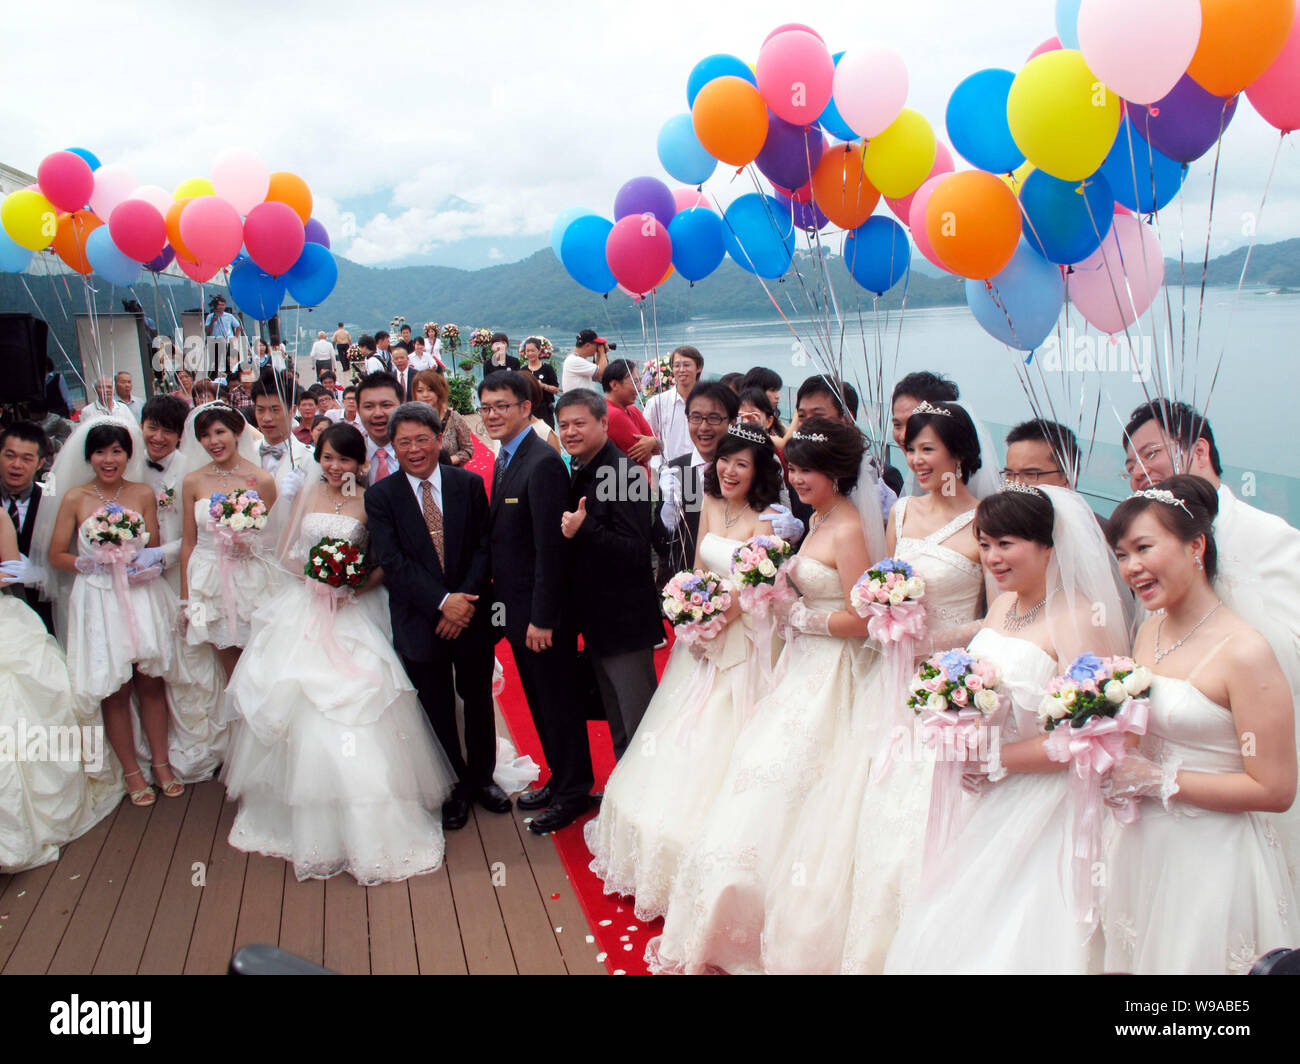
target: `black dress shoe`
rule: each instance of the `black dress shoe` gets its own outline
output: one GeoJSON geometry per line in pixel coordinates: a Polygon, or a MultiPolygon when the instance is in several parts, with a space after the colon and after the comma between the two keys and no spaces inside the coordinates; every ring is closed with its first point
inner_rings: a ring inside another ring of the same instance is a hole
{"type": "Polygon", "coordinates": [[[542,809],[550,804],[552,793],[549,783],[539,788],[525,791],[519,795],[516,801],[518,808],[526,810],[542,809]]]}
{"type": "Polygon", "coordinates": [[[489,783],[475,790],[473,797],[482,807],[493,813],[501,814],[509,812],[512,807],[510,799],[502,789],[494,783],[489,783]]]}
{"type": "Polygon", "coordinates": [[[528,827],[531,832],[537,835],[546,835],[560,830],[576,821],[589,807],[589,800],[580,799],[559,801],[551,805],[543,812],[529,822],[528,827]]]}
{"type": "Polygon", "coordinates": [[[442,822],[444,830],[457,830],[462,828],[467,824],[469,817],[469,803],[462,798],[453,797],[442,805],[442,822]]]}

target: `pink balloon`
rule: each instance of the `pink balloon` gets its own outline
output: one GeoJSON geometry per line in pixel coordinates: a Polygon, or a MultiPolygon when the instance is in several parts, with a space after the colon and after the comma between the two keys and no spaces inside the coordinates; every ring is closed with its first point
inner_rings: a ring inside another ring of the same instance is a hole
{"type": "Polygon", "coordinates": [[[227,200],[242,215],[248,215],[253,208],[265,200],[269,189],[270,174],[266,165],[256,153],[244,148],[231,148],[222,153],[213,164],[211,175],[212,184],[217,195],[227,200]]]}
{"type": "Polygon", "coordinates": [[[141,263],[150,261],[160,254],[166,243],[166,228],[163,216],[152,204],[140,199],[126,199],[114,208],[109,219],[109,231],[114,243],[123,254],[141,263]]]}
{"type": "Polygon", "coordinates": [[[712,210],[712,205],[707,196],[696,188],[679,187],[672,191],[677,213],[696,207],[701,207],[712,210]]]}
{"type": "Polygon", "coordinates": [[[125,167],[119,164],[106,164],[93,171],[93,189],[89,199],[90,208],[100,219],[108,219],[117,205],[128,198],[139,185],[133,174],[125,167]]]}
{"type": "Polygon", "coordinates": [[[811,35],[824,42],[824,38],[816,31],[807,25],[795,23],[788,23],[780,26],[769,33],[764,39],[764,45],[773,38],[785,32],[795,30],[806,32],[811,35]]]}
{"type": "Polygon", "coordinates": [[[901,57],[893,49],[870,45],[846,51],[835,68],[833,83],[836,106],[847,125],[861,137],[870,138],[879,135],[899,116],[906,102],[909,84],[907,69],[901,57]]]}
{"type": "Polygon", "coordinates": [[[189,279],[201,283],[205,283],[218,273],[222,267],[212,264],[202,264],[192,262],[178,255],[175,260],[177,264],[189,279]]]}
{"type": "Polygon", "coordinates": [[[1202,12],[1200,0],[1083,0],[1078,14],[1077,29],[1080,50],[1089,67],[1106,86],[1128,101],[1146,105],[1163,99],[1183,77],[1197,49],[1201,34],[1202,12]]]}
{"type": "Polygon", "coordinates": [[[180,219],[181,239],[189,250],[203,263],[216,263],[218,268],[229,264],[239,252],[243,242],[243,228],[239,214],[227,201],[214,195],[197,197],[184,207],[180,219]]]}
{"type": "Polygon", "coordinates": [[[277,201],[259,203],[249,211],[243,227],[243,242],[251,259],[268,274],[277,277],[287,272],[301,255],[305,241],[304,226],[296,211],[287,204],[277,201]]]}
{"type": "Polygon", "coordinates": [[[1246,95],[1259,114],[1270,124],[1285,134],[1300,128],[1300,15],[1293,23],[1286,43],[1280,55],[1270,68],[1246,90],[1246,95]]]}
{"type": "Polygon", "coordinates": [[[655,288],[664,277],[671,265],[672,243],[666,227],[652,217],[646,219],[641,215],[630,215],[616,222],[607,238],[606,245],[607,264],[617,281],[632,292],[645,293],[655,288]]]}
{"type": "Polygon", "coordinates": [[[908,223],[914,243],[927,260],[948,273],[953,273],[940,259],[931,244],[928,236],[925,217],[929,200],[936,187],[949,175],[945,172],[930,177],[912,194],[908,217],[908,223]]]}
{"type": "Polygon", "coordinates": [[[768,40],[760,51],[756,68],[758,89],[764,100],[774,113],[788,122],[800,125],[814,124],[830,101],[836,68],[828,50],[820,38],[804,30],[787,30],[768,40]]]}
{"type": "Polygon", "coordinates": [[[1062,49],[1063,45],[1058,37],[1053,36],[1042,43],[1028,56],[1026,62],[1044,53],[1062,49]]]}
{"type": "Polygon", "coordinates": [[[174,202],[173,193],[159,186],[153,185],[142,185],[133,190],[129,198],[133,200],[142,200],[153,205],[164,217],[174,202]]]}
{"type": "MultiPolygon", "coordinates": [[[[934,177],[948,174],[954,172],[955,164],[950,150],[942,140],[936,140],[936,157],[935,162],[927,176],[927,180],[934,177]]],[[[916,191],[906,196],[897,198],[884,197],[886,202],[897,218],[905,224],[910,224],[910,208],[916,191]]]]}
{"type": "Polygon", "coordinates": [[[84,159],[72,152],[58,151],[46,156],[38,168],[38,186],[42,194],[60,211],[73,212],[84,207],[90,198],[94,188],[94,174],[84,159]]]}
{"type": "Polygon", "coordinates": [[[1104,333],[1114,334],[1133,324],[1150,306],[1164,281],[1164,261],[1162,248],[1153,228],[1141,222],[1135,215],[1115,215],[1112,229],[1097,252],[1072,267],[1067,280],[1069,297],[1088,322],[1104,333]]]}

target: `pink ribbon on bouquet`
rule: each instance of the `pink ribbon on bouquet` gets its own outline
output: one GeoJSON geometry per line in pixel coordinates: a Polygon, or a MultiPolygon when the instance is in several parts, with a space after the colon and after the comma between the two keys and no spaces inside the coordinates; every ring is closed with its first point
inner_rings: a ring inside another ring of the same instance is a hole
{"type": "Polygon", "coordinates": [[[799,597],[789,582],[786,571],[783,567],[777,571],[773,582],[744,587],[739,590],[739,602],[743,611],[753,618],[753,641],[758,660],[757,674],[765,688],[772,688],[777,679],[771,658],[771,647],[777,624],[777,614],[782,607],[788,608],[799,597]]]}
{"type": "Polygon", "coordinates": [[[706,622],[688,623],[677,626],[675,630],[676,639],[684,643],[698,660],[694,677],[682,698],[683,712],[676,733],[677,745],[684,745],[696,723],[718,674],[718,669],[711,652],[726,623],[725,618],[719,615],[706,622]]]}
{"type": "Polygon", "coordinates": [[[321,643],[333,663],[337,664],[346,675],[359,677],[376,686],[381,684],[381,677],[359,667],[337,641],[334,633],[336,614],[340,600],[349,597],[345,592],[351,589],[335,588],[320,581],[311,580],[313,596],[313,607],[309,624],[304,634],[309,641],[321,643]]]}
{"type": "Polygon", "coordinates": [[[208,528],[213,534],[217,549],[218,570],[221,587],[222,610],[226,619],[227,631],[232,637],[238,622],[237,605],[234,584],[234,565],[237,559],[246,555],[249,551],[251,538],[249,530],[233,530],[210,519],[208,528]]]}
{"type": "Polygon", "coordinates": [[[979,710],[965,709],[958,711],[926,712],[922,725],[922,739],[925,744],[935,746],[937,751],[926,831],[923,865],[923,874],[930,875],[941,852],[946,848],[954,833],[962,799],[961,780],[964,766],[973,759],[968,756],[973,750],[978,751],[980,732],[987,727],[987,718],[979,710]]]}
{"type": "Polygon", "coordinates": [[[868,635],[883,644],[897,643],[906,640],[916,641],[922,638],[926,631],[926,609],[921,601],[910,601],[895,605],[873,602],[865,604],[856,611],[868,622],[868,635]]]}
{"type": "MultiPolygon", "coordinates": [[[[1103,800],[1101,792],[1101,778],[1128,755],[1127,736],[1146,734],[1150,702],[1145,699],[1131,699],[1122,705],[1115,717],[1092,717],[1078,729],[1063,721],[1048,735],[1043,748],[1050,760],[1069,763],[1072,814],[1070,832],[1066,840],[1071,856],[1073,899],[1076,920],[1094,929],[1099,919],[1099,890],[1094,881],[1093,870],[1101,857],[1103,800]]],[[[1114,809],[1114,816],[1123,824],[1133,823],[1140,813],[1136,800],[1129,798],[1114,809]]]]}
{"type": "Polygon", "coordinates": [[[115,594],[123,613],[132,659],[138,655],[139,647],[138,627],[131,600],[127,566],[139,553],[140,543],[132,543],[95,545],[93,557],[96,563],[107,566],[110,570],[115,594]]]}
{"type": "Polygon", "coordinates": [[[924,605],[917,600],[896,605],[869,602],[857,608],[858,614],[868,622],[868,636],[882,643],[886,704],[892,707],[893,728],[879,755],[878,763],[871,768],[871,779],[874,784],[883,779],[892,765],[894,750],[893,737],[901,726],[904,733],[911,730],[912,711],[907,706],[908,682],[912,674],[917,642],[926,634],[926,613],[924,605]]]}

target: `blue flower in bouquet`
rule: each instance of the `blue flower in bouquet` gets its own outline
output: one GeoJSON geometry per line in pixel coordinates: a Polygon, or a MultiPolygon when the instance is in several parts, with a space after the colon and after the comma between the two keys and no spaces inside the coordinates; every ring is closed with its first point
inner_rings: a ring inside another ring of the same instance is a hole
{"type": "Polygon", "coordinates": [[[210,503],[224,503],[229,500],[226,494],[217,491],[210,496],[210,503]]]}
{"type": "Polygon", "coordinates": [[[1083,683],[1094,679],[1103,667],[1103,662],[1096,654],[1086,653],[1077,657],[1070,667],[1067,674],[1069,678],[1077,683],[1083,683]]]}
{"type": "Polygon", "coordinates": [[[953,678],[962,676],[970,670],[976,660],[972,656],[959,649],[952,649],[936,656],[933,660],[946,671],[949,676],[953,678]]]}
{"type": "Polygon", "coordinates": [[[106,512],[110,515],[115,515],[123,513],[125,509],[119,504],[115,503],[111,503],[106,506],[106,512]]]}
{"type": "Polygon", "coordinates": [[[883,573],[896,572],[902,573],[904,577],[909,579],[915,574],[913,569],[907,562],[894,558],[887,558],[870,567],[883,573]]]}

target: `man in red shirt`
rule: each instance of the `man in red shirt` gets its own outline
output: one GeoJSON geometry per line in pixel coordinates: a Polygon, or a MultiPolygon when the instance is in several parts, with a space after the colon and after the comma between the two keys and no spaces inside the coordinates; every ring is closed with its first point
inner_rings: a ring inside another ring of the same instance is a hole
{"type": "Polygon", "coordinates": [[[601,379],[608,407],[608,436],[628,457],[642,466],[648,474],[650,456],[661,452],[662,447],[637,404],[638,390],[634,363],[627,359],[615,359],[608,364],[601,379]]]}

